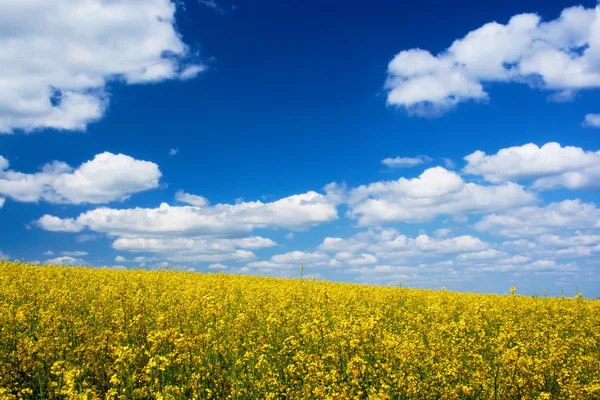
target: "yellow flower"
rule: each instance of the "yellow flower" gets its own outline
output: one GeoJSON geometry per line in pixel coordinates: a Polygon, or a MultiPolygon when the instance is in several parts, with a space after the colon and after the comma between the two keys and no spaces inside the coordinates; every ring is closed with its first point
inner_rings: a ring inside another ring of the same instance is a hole
{"type": "Polygon", "coordinates": [[[247,398],[391,399],[538,398],[600,399],[600,301],[585,298],[579,291],[573,299],[518,297],[514,287],[504,296],[411,289],[315,281],[308,286],[303,280],[216,274],[193,274],[171,271],[117,271],[108,269],[43,267],[0,260],[0,366],[0,400],[33,398],[42,392],[46,398],[95,399],[155,398],[160,399],[206,398],[222,399],[247,398]]]}

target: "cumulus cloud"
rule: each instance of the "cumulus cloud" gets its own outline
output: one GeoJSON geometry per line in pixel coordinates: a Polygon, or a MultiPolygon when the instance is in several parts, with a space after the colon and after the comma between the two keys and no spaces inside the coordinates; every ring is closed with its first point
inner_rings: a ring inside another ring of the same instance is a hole
{"type": "Polygon", "coordinates": [[[219,204],[210,206],[204,198],[180,192],[177,197],[179,201],[198,204],[195,206],[170,206],[164,203],[158,208],[145,208],[123,209],[99,208],[85,212],[74,218],[62,218],[46,215],[37,220],[37,225],[46,230],[70,232],[79,232],[86,229],[114,237],[112,247],[119,251],[152,253],[163,259],[176,263],[197,262],[219,263],[225,261],[247,261],[255,258],[254,250],[258,250],[276,246],[271,239],[246,235],[257,229],[304,229],[337,219],[337,206],[341,200],[341,196],[336,185],[328,185],[325,194],[310,192],[292,196],[266,203],[260,201],[231,204],[219,204]]]}
{"type": "Polygon", "coordinates": [[[224,238],[204,238],[200,237],[194,238],[148,238],[138,237],[136,238],[124,237],[116,239],[113,243],[113,248],[120,250],[151,252],[174,251],[193,251],[204,252],[213,250],[218,251],[227,250],[231,250],[235,248],[252,249],[261,249],[276,246],[276,243],[269,239],[256,236],[236,239],[224,238]]]}
{"type": "Polygon", "coordinates": [[[44,264],[61,265],[73,265],[79,263],[80,260],[70,256],[62,256],[44,261],[44,264]]]}
{"type": "Polygon", "coordinates": [[[432,158],[425,156],[418,156],[416,157],[403,157],[387,158],[382,161],[382,165],[383,164],[390,168],[407,168],[416,166],[424,163],[431,162],[432,158]]]}
{"type": "Polygon", "coordinates": [[[301,263],[307,264],[326,260],[329,258],[326,254],[318,252],[311,253],[307,253],[299,251],[294,251],[292,252],[274,256],[270,259],[274,262],[279,263],[301,263]]]}
{"type": "Polygon", "coordinates": [[[222,264],[219,263],[209,264],[208,268],[214,270],[227,270],[229,266],[222,264]]]}
{"type": "Polygon", "coordinates": [[[521,238],[529,236],[537,236],[557,230],[568,230],[592,228],[600,228],[600,210],[592,203],[584,203],[579,200],[566,200],[561,202],[553,203],[543,207],[531,206],[514,209],[501,214],[492,214],[484,217],[474,225],[478,231],[516,238],[521,238]]]}
{"type": "Polygon", "coordinates": [[[575,235],[569,236],[565,236],[550,234],[546,234],[541,236],[536,239],[538,243],[548,246],[561,248],[561,247],[584,246],[590,246],[595,245],[600,243],[600,235],[592,234],[584,234],[578,231],[575,235]]]}
{"type": "Polygon", "coordinates": [[[454,41],[450,47],[436,55],[421,49],[404,50],[397,54],[389,64],[386,86],[388,104],[406,109],[410,112],[422,115],[444,112],[461,102],[472,100],[483,101],[488,99],[488,94],[482,85],[489,82],[515,82],[558,92],[572,97],[577,90],[600,87],[600,5],[594,9],[579,6],[564,9],[559,18],[544,23],[537,14],[521,14],[513,16],[506,24],[491,22],[469,33],[464,37],[454,41]]]}
{"type": "Polygon", "coordinates": [[[111,1],[95,0],[81,1],[63,0],[30,0],[0,2],[0,63],[3,67],[0,72],[0,133],[10,133],[16,130],[30,131],[47,128],[63,130],[85,130],[87,125],[102,118],[108,106],[107,82],[118,81],[133,84],[153,83],[169,79],[191,79],[206,68],[194,61],[191,53],[175,29],[175,3],[171,0],[128,1],[122,0],[111,1]]]}
{"type": "Polygon", "coordinates": [[[551,142],[539,147],[532,143],[521,146],[506,148],[493,155],[488,155],[482,151],[477,151],[465,157],[467,164],[464,169],[465,173],[483,176],[488,182],[497,183],[511,180],[536,179],[533,183],[533,187],[543,189],[561,186],[573,189],[600,185],[600,151],[585,151],[578,147],[567,146],[563,147],[558,143],[551,142]]]}
{"type": "Polygon", "coordinates": [[[71,218],[62,219],[57,217],[48,215],[43,216],[35,222],[38,226],[45,230],[55,232],[79,232],[83,230],[83,226],[73,219],[71,218]]]}
{"type": "Polygon", "coordinates": [[[388,78],[385,86],[388,91],[387,104],[403,107],[418,115],[434,115],[449,109],[459,102],[474,99],[482,100],[487,98],[487,94],[478,80],[470,76],[466,68],[457,64],[450,58],[433,56],[430,52],[419,49],[412,49],[398,53],[388,66],[388,78]]]}
{"type": "Polygon", "coordinates": [[[587,114],[583,123],[583,126],[587,127],[591,127],[600,128],[600,114],[587,114]]]}
{"type": "Polygon", "coordinates": [[[364,252],[375,255],[371,260],[380,259],[402,261],[407,258],[480,251],[487,250],[490,246],[478,238],[468,235],[436,239],[424,234],[411,238],[401,234],[393,229],[373,229],[357,234],[347,239],[330,237],[326,237],[318,249],[323,253],[336,253],[335,257],[343,262],[359,255],[364,257],[364,252]]]}
{"type": "Polygon", "coordinates": [[[2,208],[4,206],[5,202],[5,198],[1,197],[0,198],[0,208],[2,208]]]}
{"type": "Polygon", "coordinates": [[[135,159],[127,155],[104,152],[95,156],[93,160],[85,162],[75,169],[63,162],[56,161],[44,165],[39,172],[29,174],[8,169],[9,165],[5,158],[0,164],[0,194],[21,202],[37,202],[41,200],[51,203],[62,204],[80,204],[84,203],[97,204],[126,199],[132,194],[158,187],[161,173],[158,167],[155,163],[135,159]]]}
{"type": "Polygon", "coordinates": [[[481,252],[464,253],[457,256],[457,260],[461,261],[482,260],[493,260],[508,257],[508,254],[494,249],[487,249],[489,250],[479,251],[481,252]]]}
{"type": "MultiPolygon", "coordinates": [[[[218,262],[228,260],[247,260],[255,258],[255,254],[250,250],[258,250],[276,246],[276,243],[269,239],[255,236],[242,238],[221,238],[206,236],[208,237],[176,237],[172,238],[166,237],[161,238],[141,237],[119,237],[113,242],[112,247],[120,251],[154,253],[161,258],[173,262],[218,262]]],[[[155,261],[159,258],[140,256],[128,261],[137,262],[150,262],[155,261]]],[[[122,257],[117,262],[128,262],[126,258],[122,257]]]]}
{"type": "Polygon", "coordinates": [[[499,263],[480,265],[475,265],[471,268],[475,268],[479,272],[513,272],[522,273],[526,272],[533,273],[541,273],[548,272],[561,274],[564,273],[571,273],[579,270],[578,266],[574,263],[560,264],[553,260],[540,259],[529,263],[499,263]]]}
{"type": "Polygon", "coordinates": [[[449,215],[478,212],[487,212],[506,209],[536,201],[536,196],[528,192],[520,185],[510,182],[497,186],[484,186],[473,183],[467,183],[456,173],[440,167],[426,169],[419,177],[411,179],[401,178],[396,181],[383,181],[361,186],[351,190],[349,197],[349,216],[357,218],[360,225],[371,225],[394,221],[411,222],[420,222],[432,220],[441,215],[449,215]]]}
{"type": "Polygon", "coordinates": [[[562,232],[559,234],[545,234],[536,238],[535,254],[543,257],[552,258],[573,258],[588,257],[594,254],[600,253],[600,235],[592,233],[583,233],[578,231],[571,235],[567,232],[562,232]]]}
{"type": "Polygon", "coordinates": [[[270,273],[285,270],[289,270],[296,269],[303,265],[307,268],[324,267],[338,267],[339,263],[323,252],[318,251],[312,252],[294,251],[287,253],[274,255],[267,261],[256,261],[245,264],[247,269],[261,272],[270,273]]]}
{"type": "Polygon", "coordinates": [[[234,204],[219,204],[208,207],[184,206],[171,206],[165,203],[156,208],[143,208],[123,209],[99,208],[80,214],[76,219],[70,218],[62,219],[47,215],[38,220],[38,224],[46,230],[78,232],[85,228],[113,236],[159,234],[188,235],[248,233],[257,228],[279,228],[302,229],[337,219],[337,205],[340,200],[335,186],[327,186],[327,194],[321,194],[313,191],[280,199],[269,203],[259,201],[234,204]]]}

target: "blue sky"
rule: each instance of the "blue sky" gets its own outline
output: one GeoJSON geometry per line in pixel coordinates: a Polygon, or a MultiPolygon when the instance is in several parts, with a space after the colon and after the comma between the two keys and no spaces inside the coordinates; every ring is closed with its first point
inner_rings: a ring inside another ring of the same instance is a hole
{"type": "Polygon", "coordinates": [[[521,293],[574,293],[576,284],[586,296],[600,296],[600,193],[600,7],[597,2],[513,1],[480,4],[433,1],[402,4],[390,1],[362,2],[319,1],[296,3],[276,1],[111,1],[34,0],[0,6],[0,225],[0,254],[29,261],[132,268],[191,268],[198,270],[297,277],[301,263],[308,274],[329,280],[424,287],[504,293],[514,284],[521,293]]]}

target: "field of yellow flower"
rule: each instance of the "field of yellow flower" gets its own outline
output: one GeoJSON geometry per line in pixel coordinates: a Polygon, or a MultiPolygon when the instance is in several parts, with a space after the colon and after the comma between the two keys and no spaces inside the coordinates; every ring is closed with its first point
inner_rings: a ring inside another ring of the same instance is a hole
{"type": "Polygon", "coordinates": [[[600,302],[583,298],[536,298],[517,295],[485,295],[344,284],[295,279],[279,279],[231,275],[157,271],[121,271],[102,269],[33,266],[17,262],[0,261],[0,399],[65,399],[69,398],[106,399],[278,399],[600,399],[600,302]]]}

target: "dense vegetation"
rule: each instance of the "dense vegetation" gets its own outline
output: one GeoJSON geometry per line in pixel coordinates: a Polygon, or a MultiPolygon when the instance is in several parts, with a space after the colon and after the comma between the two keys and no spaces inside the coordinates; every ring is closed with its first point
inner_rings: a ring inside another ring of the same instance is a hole
{"type": "Polygon", "coordinates": [[[59,398],[186,399],[190,398],[395,399],[600,399],[600,302],[583,298],[536,298],[513,295],[485,295],[344,284],[304,280],[290,280],[232,275],[33,266],[17,262],[0,261],[0,398],[59,398]]]}

